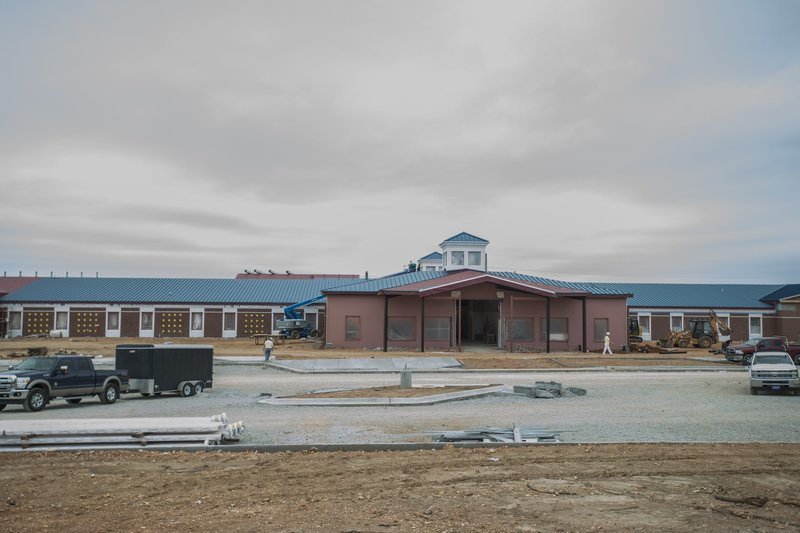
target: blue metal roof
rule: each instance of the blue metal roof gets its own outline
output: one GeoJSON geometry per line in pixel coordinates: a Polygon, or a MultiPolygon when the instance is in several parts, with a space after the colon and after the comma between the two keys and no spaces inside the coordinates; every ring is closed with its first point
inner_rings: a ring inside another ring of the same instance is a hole
{"type": "Polygon", "coordinates": [[[432,260],[441,260],[443,255],[439,252],[433,252],[419,259],[419,261],[432,260]]]}
{"type": "Polygon", "coordinates": [[[326,293],[334,293],[338,292],[353,293],[376,293],[382,290],[387,289],[436,278],[446,276],[448,272],[442,271],[414,271],[416,272],[401,273],[369,280],[362,280],[361,282],[345,286],[341,286],[325,290],[326,293]]]}
{"type": "Polygon", "coordinates": [[[97,303],[140,303],[267,304],[288,304],[303,301],[320,295],[323,289],[335,287],[358,281],[338,278],[290,279],[192,279],[163,278],[41,278],[1,298],[2,302],[97,303]]]}
{"type": "Polygon", "coordinates": [[[594,285],[633,294],[628,301],[628,306],[641,308],[656,307],[672,308],[739,309],[771,309],[771,306],[761,301],[764,296],[784,286],[777,285],[698,284],[627,283],[626,283],[595,283],[594,285]]]}
{"type": "Polygon", "coordinates": [[[450,242],[466,242],[481,243],[488,244],[489,241],[465,232],[462,232],[443,241],[443,243],[450,242]]]}
{"type": "Polygon", "coordinates": [[[510,279],[515,279],[540,284],[588,292],[597,295],[619,295],[630,294],[630,292],[625,290],[599,284],[587,282],[570,282],[516,273],[517,272],[489,272],[493,275],[510,279]]]}
{"type": "Polygon", "coordinates": [[[761,300],[769,302],[778,301],[783,299],[788,298],[794,297],[800,295],[800,284],[789,284],[791,285],[786,285],[775,291],[762,297],[761,300]]]}

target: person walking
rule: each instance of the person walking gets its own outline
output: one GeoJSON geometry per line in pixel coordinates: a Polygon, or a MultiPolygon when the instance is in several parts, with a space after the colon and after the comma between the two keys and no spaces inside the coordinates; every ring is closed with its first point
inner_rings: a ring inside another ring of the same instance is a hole
{"type": "Polygon", "coordinates": [[[610,346],[611,345],[611,341],[610,332],[606,332],[606,334],[604,338],[604,343],[603,356],[607,353],[611,355],[613,355],[613,353],[610,346]]]}
{"type": "Polygon", "coordinates": [[[272,341],[271,337],[267,337],[264,343],[264,368],[266,368],[268,362],[269,362],[274,345],[273,341],[272,341]]]}

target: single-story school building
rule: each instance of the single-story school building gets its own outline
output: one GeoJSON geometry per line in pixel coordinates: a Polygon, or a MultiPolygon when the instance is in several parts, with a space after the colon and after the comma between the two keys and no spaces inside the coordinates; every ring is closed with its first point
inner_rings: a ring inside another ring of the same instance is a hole
{"type": "Polygon", "coordinates": [[[710,309],[731,326],[733,340],[780,334],[800,341],[800,285],[668,284],[570,282],[489,269],[488,240],[463,232],[441,242],[439,251],[429,253],[400,273],[370,279],[353,274],[339,275],[246,272],[230,279],[0,277],[0,315],[0,335],[13,337],[43,334],[64,336],[166,338],[197,337],[235,338],[274,332],[286,306],[315,299],[297,311],[325,334],[327,346],[390,350],[450,350],[472,345],[516,351],[582,351],[602,348],[602,339],[609,331],[615,347],[626,343],[628,317],[638,318],[645,340],[662,339],[670,329],[684,329],[693,317],[707,317],[710,309]]]}

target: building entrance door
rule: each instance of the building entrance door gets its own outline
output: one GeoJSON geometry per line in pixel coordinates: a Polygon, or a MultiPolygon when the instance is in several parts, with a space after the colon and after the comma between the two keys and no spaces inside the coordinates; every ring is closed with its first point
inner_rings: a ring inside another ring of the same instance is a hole
{"type": "Polygon", "coordinates": [[[497,340],[499,317],[499,305],[497,300],[463,300],[461,308],[461,345],[483,345],[498,346],[497,340]]]}

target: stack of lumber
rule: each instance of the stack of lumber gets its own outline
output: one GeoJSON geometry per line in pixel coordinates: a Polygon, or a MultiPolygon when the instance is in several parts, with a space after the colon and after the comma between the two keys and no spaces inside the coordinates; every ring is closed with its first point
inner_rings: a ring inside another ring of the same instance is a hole
{"type": "Polygon", "coordinates": [[[60,449],[108,449],[154,447],[203,446],[223,444],[230,441],[238,441],[245,430],[243,422],[229,423],[225,413],[209,417],[135,418],[101,419],[25,420],[0,422],[0,451],[18,451],[25,450],[42,451],[60,449]]]}
{"type": "Polygon", "coordinates": [[[454,431],[437,432],[438,438],[434,439],[439,442],[474,442],[497,443],[528,443],[561,442],[560,437],[560,433],[542,428],[520,428],[515,425],[511,428],[500,428],[492,427],[454,431]]]}

